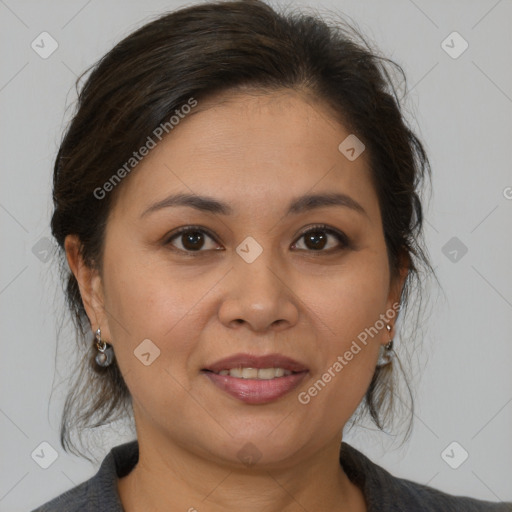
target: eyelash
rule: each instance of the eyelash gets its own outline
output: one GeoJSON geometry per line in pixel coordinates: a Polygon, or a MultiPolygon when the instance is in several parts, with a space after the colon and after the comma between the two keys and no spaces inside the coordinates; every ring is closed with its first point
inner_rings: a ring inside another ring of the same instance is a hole
{"type": "MultiPolygon", "coordinates": [[[[327,249],[329,250],[317,250],[319,251],[299,249],[313,254],[330,253],[352,248],[351,240],[342,232],[323,224],[317,224],[308,227],[305,231],[303,231],[292,245],[294,245],[304,236],[311,232],[318,231],[322,231],[335,237],[342,247],[327,249]]],[[[207,229],[201,226],[189,225],[178,229],[165,238],[164,245],[167,246],[172,245],[172,241],[184,233],[191,232],[197,233],[198,232],[205,234],[209,237],[216,243],[218,243],[214,235],[207,229]]],[[[173,250],[180,252],[193,257],[202,256],[200,254],[208,251],[200,250],[196,251],[184,250],[173,247],[173,250]]]]}

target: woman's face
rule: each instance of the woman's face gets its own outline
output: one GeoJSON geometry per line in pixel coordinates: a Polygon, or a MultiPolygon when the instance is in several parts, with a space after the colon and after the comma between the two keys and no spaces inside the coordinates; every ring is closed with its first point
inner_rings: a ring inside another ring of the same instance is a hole
{"type": "Polygon", "coordinates": [[[158,440],[203,458],[241,464],[251,458],[274,467],[294,463],[339,442],[343,427],[365,395],[374,371],[380,346],[390,340],[382,319],[394,325],[402,281],[391,282],[377,196],[371,182],[366,151],[352,162],[337,147],[351,134],[332,118],[327,108],[290,91],[257,96],[245,94],[224,96],[222,101],[203,102],[147,155],[122,185],[107,223],[102,274],[90,274],[91,297],[84,300],[94,330],[99,324],[103,338],[113,344],[116,357],[132,397],[139,440],[158,440]],[[288,367],[282,359],[214,364],[224,358],[240,355],[253,356],[279,355],[294,360],[302,372],[280,377],[282,370],[258,372],[258,381],[254,370],[245,370],[249,380],[205,370],[241,366],[288,367]],[[304,200],[305,196],[337,195],[340,201],[304,200]],[[188,201],[171,203],[170,196],[187,195],[188,201]],[[177,229],[192,226],[187,233],[174,236],[177,229]]]}

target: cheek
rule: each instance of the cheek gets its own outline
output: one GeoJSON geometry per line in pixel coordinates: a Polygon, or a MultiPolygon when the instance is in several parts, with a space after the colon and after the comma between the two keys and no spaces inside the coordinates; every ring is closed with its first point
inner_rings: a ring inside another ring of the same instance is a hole
{"type": "Polygon", "coordinates": [[[322,367],[316,369],[306,388],[301,402],[307,408],[311,403],[317,413],[333,426],[347,420],[362,400],[374,373],[382,336],[386,336],[385,331],[381,330],[376,334],[372,329],[385,311],[388,295],[388,281],[387,260],[369,252],[363,258],[359,258],[356,265],[350,265],[322,281],[315,280],[315,287],[309,286],[310,293],[306,293],[308,282],[303,279],[299,281],[303,287],[300,296],[304,298],[304,302],[312,312],[311,317],[315,322],[313,329],[316,333],[316,351],[321,354],[322,367]]]}
{"type": "Polygon", "coordinates": [[[298,295],[308,307],[312,313],[312,318],[317,320],[317,328],[332,341],[325,346],[336,351],[343,350],[354,339],[367,328],[374,325],[381,314],[385,312],[389,291],[389,276],[387,266],[387,260],[379,254],[368,250],[363,253],[356,254],[342,267],[330,270],[329,274],[321,279],[317,276],[308,278],[301,276],[297,281],[295,290],[298,290],[298,295]]]}
{"type": "Polygon", "coordinates": [[[110,329],[115,345],[115,354],[127,385],[134,400],[155,423],[168,419],[153,417],[155,412],[167,408],[173,411],[173,417],[185,417],[188,400],[189,377],[187,373],[187,363],[202,329],[197,315],[200,310],[200,299],[207,291],[207,284],[200,280],[192,286],[184,286],[177,271],[165,270],[154,263],[150,264],[144,258],[120,257],[112,253],[111,259],[105,258],[104,266],[105,286],[105,303],[110,329]],[[145,364],[142,354],[149,352],[150,364],[145,364]]]}
{"type": "Polygon", "coordinates": [[[214,281],[203,276],[195,278],[191,275],[185,278],[180,268],[172,267],[162,258],[147,259],[142,253],[138,255],[128,250],[118,257],[112,251],[111,258],[105,258],[105,304],[115,317],[114,326],[117,320],[132,335],[148,337],[153,336],[161,338],[162,334],[169,333],[189,314],[194,314],[194,306],[213,284],[214,281]]]}
{"type": "Polygon", "coordinates": [[[193,341],[200,331],[200,324],[192,320],[198,311],[193,307],[207,291],[204,280],[191,286],[180,279],[178,270],[156,264],[140,256],[136,256],[134,251],[123,251],[124,256],[112,252],[104,259],[105,304],[111,334],[114,341],[116,354],[124,370],[135,370],[139,373],[141,364],[134,356],[143,341],[149,339],[156,348],[149,344],[156,355],[160,352],[151,367],[163,369],[172,364],[172,374],[185,366],[186,355],[193,349],[193,341]],[[188,330],[188,336],[182,336],[184,325],[188,330]]]}

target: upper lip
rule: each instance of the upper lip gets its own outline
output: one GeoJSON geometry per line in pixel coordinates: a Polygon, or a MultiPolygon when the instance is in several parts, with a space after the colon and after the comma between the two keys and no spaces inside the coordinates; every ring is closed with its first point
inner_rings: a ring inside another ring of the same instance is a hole
{"type": "Polygon", "coordinates": [[[208,370],[214,372],[219,372],[223,370],[227,370],[240,367],[245,368],[254,368],[258,369],[271,368],[282,368],[294,372],[301,372],[309,370],[306,366],[293,359],[277,353],[259,356],[249,354],[239,353],[225,358],[208,365],[202,370],[208,370]]]}

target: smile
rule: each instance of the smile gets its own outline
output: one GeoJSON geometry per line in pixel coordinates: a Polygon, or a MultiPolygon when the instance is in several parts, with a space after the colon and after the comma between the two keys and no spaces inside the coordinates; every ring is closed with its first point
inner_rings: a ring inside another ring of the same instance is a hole
{"type": "Polygon", "coordinates": [[[285,376],[291,375],[292,371],[281,368],[260,368],[262,369],[246,367],[244,368],[234,368],[223,370],[216,372],[219,375],[227,375],[238,378],[247,379],[253,379],[268,380],[285,376]]]}

